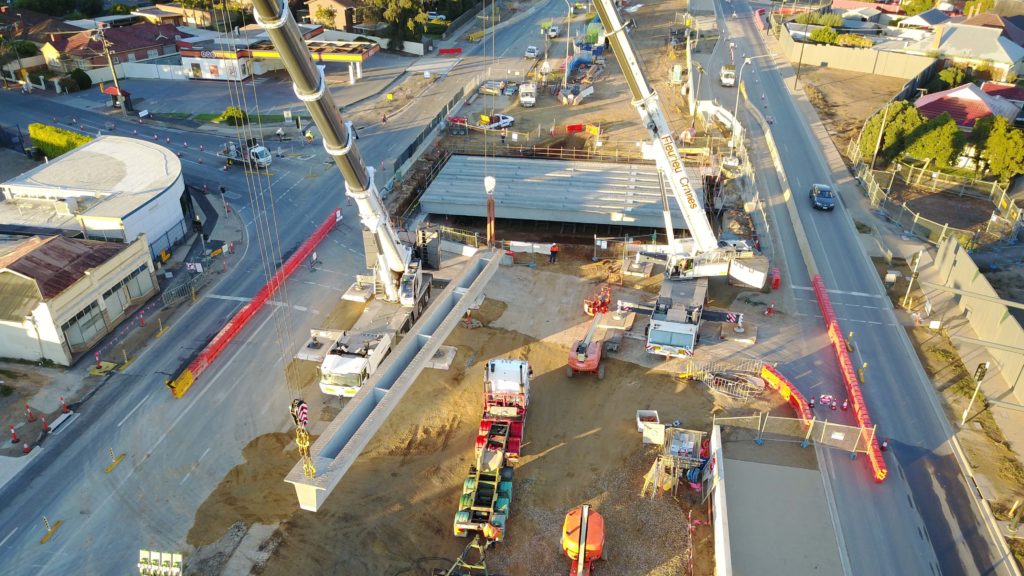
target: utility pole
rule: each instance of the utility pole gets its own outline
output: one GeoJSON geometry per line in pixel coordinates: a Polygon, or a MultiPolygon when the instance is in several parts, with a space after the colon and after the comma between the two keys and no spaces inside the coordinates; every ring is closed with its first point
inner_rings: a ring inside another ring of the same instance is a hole
{"type": "Polygon", "coordinates": [[[918,273],[920,262],[923,256],[923,250],[918,252],[917,257],[908,286],[905,296],[902,302],[903,307],[907,308],[910,297],[910,295],[914,282],[914,280],[918,278],[918,273]]]}
{"type": "MultiPolygon", "coordinates": [[[[876,160],[881,147],[885,129],[887,122],[889,107],[888,103],[884,108],[884,112],[883,119],[872,157],[871,163],[868,169],[873,172],[876,160]]],[[[865,129],[867,123],[865,121],[865,129]]]]}
{"type": "Polygon", "coordinates": [[[127,118],[124,96],[120,89],[116,70],[113,63],[109,48],[111,43],[106,40],[103,30],[105,28],[101,25],[97,30],[100,42],[103,46],[107,61],[112,74],[113,80],[117,93],[118,103],[124,117],[127,118]]]}

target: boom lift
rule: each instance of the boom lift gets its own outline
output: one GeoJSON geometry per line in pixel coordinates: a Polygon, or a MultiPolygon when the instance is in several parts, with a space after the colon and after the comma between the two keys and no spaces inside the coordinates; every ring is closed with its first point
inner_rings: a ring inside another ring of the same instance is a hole
{"type": "Polygon", "coordinates": [[[750,258],[755,255],[740,242],[719,241],[704,210],[702,200],[692,186],[666,116],[661,107],[657,93],[649,86],[612,0],[595,0],[593,4],[605,29],[606,37],[623,72],[632,97],[632,103],[653,140],[653,150],[657,166],[667,182],[688,226],[692,239],[675,239],[670,213],[666,203],[663,212],[668,240],[667,253],[668,259],[667,270],[676,272],[675,278],[693,278],[727,275],[741,282],[762,288],[767,278],[767,265],[763,272],[738,262],[736,258],[750,258]]]}
{"type": "Polygon", "coordinates": [[[595,338],[598,327],[603,318],[603,313],[598,312],[594,315],[591,325],[583,339],[575,342],[569,353],[566,369],[566,377],[571,378],[578,373],[595,373],[599,380],[603,380],[605,375],[605,366],[602,360],[604,341],[595,338]]]}
{"type": "Polygon", "coordinates": [[[605,541],[604,521],[602,516],[588,505],[582,505],[571,510],[567,515],[563,524],[562,539],[562,547],[565,554],[571,561],[570,576],[590,576],[593,562],[599,560],[603,554],[605,541]]]}
{"type": "Polygon", "coordinates": [[[254,17],[258,25],[266,31],[292,81],[295,94],[306,106],[314,122],[322,134],[324,148],[333,158],[345,181],[345,194],[357,204],[361,222],[369,233],[363,238],[373,238],[375,261],[372,267],[376,283],[381,287],[388,302],[399,302],[406,307],[416,307],[428,294],[418,262],[412,260],[412,248],[402,243],[391,224],[374,181],[374,169],[365,164],[353,139],[351,123],[344,121],[325,83],[324,66],[315,66],[308,48],[285,1],[253,0],[254,17]]]}

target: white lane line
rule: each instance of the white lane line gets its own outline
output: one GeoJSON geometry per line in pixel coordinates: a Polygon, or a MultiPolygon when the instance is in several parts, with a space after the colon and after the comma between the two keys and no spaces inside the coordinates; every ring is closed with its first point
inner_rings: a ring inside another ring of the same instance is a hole
{"type": "Polygon", "coordinates": [[[207,294],[207,297],[210,298],[224,300],[242,302],[249,302],[252,298],[225,295],[211,294],[207,294]]]}
{"type": "Polygon", "coordinates": [[[2,548],[5,543],[17,532],[19,528],[15,528],[1,541],[0,542],[0,548],[2,548]]]}
{"type": "Polygon", "coordinates": [[[197,459],[197,464],[202,461],[204,457],[208,454],[211,449],[211,447],[208,447],[202,454],[198,460],[197,459]]]}
{"type": "MultiPolygon", "coordinates": [[[[881,295],[863,292],[851,291],[846,291],[835,289],[828,289],[827,292],[834,294],[846,295],[862,297],[881,298],[881,295]]],[[[795,290],[814,291],[813,287],[805,286],[791,286],[795,290]]]]}
{"type": "Polygon", "coordinates": [[[118,428],[122,426],[126,420],[132,416],[151,396],[152,392],[142,400],[123,418],[121,420],[117,425],[118,428]]]}
{"type": "Polygon", "coordinates": [[[183,478],[179,483],[179,485],[183,485],[187,481],[191,475],[191,473],[195,471],[202,460],[209,452],[211,448],[209,446],[203,453],[190,470],[183,478]]]}

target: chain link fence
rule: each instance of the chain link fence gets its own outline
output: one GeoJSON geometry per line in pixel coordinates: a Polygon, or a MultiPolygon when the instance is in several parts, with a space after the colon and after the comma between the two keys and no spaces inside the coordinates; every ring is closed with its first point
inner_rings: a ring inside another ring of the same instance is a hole
{"type": "Polygon", "coordinates": [[[749,416],[729,417],[713,417],[713,425],[718,425],[730,429],[730,440],[752,439],[759,444],[768,440],[813,444],[839,449],[853,454],[866,453],[875,441],[875,429],[844,425],[816,419],[812,420],[809,426],[798,418],[791,418],[772,416],[766,413],[761,413],[749,416]]]}

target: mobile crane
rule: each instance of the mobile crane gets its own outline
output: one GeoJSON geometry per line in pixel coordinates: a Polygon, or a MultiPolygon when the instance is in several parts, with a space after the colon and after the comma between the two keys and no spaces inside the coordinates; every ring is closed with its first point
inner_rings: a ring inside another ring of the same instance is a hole
{"type": "Polygon", "coordinates": [[[632,101],[653,141],[653,153],[659,170],[667,182],[688,226],[692,239],[676,239],[667,202],[662,210],[669,244],[661,248],[668,259],[667,268],[671,279],[684,279],[727,275],[743,283],[762,288],[767,278],[767,265],[763,271],[737,260],[754,258],[754,253],[741,241],[719,241],[704,210],[702,200],[692,186],[673,134],[656,92],[648,85],[634,50],[612,0],[595,0],[593,4],[605,29],[605,35],[623,72],[632,97],[632,101]]]}
{"type": "Polygon", "coordinates": [[[413,260],[411,247],[402,243],[391,224],[374,181],[374,169],[366,165],[354,141],[351,123],[344,121],[326,85],[324,67],[315,65],[307,46],[286,2],[270,0],[253,0],[254,16],[257,24],[266,31],[292,81],[296,97],[303,102],[322,135],[324,148],[334,160],[345,181],[345,194],[357,204],[361,221],[368,233],[364,237],[368,252],[375,261],[372,267],[376,284],[382,287],[385,299],[420,311],[429,295],[429,281],[425,281],[418,261],[413,260]]]}

